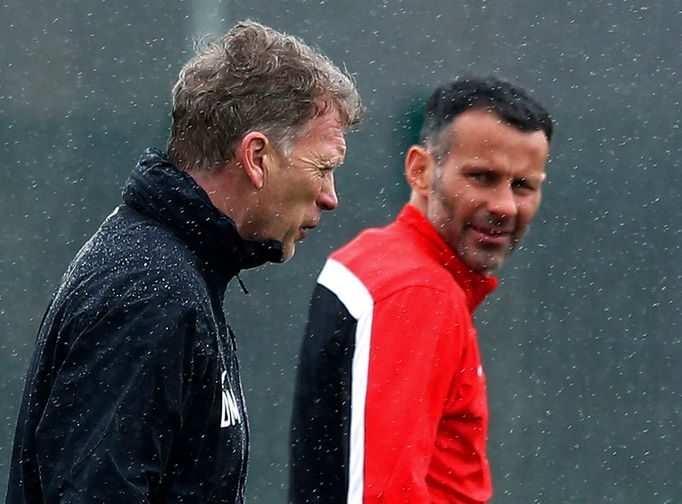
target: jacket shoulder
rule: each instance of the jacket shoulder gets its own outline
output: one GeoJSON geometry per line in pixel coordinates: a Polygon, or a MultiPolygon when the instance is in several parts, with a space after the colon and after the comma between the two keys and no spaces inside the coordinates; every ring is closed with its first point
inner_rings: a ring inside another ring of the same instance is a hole
{"type": "Polygon", "coordinates": [[[197,259],[183,243],[168,230],[133,215],[118,212],[109,217],[95,234],[80,250],[63,276],[47,314],[46,321],[61,319],[61,323],[67,323],[69,318],[76,320],[79,326],[90,326],[113,309],[130,305],[140,306],[140,300],[158,308],[175,307],[170,313],[179,313],[187,310],[200,311],[211,308],[211,300],[207,286],[200,272],[197,259]]]}
{"type": "Polygon", "coordinates": [[[339,262],[351,272],[371,293],[375,301],[407,288],[421,288],[455,297],[457,301],[464,300],[464,293],[450,273],[432,254],[397,230],[390,227],[365,230],[349,243],[331,255],[330,259],[339,262]]]}

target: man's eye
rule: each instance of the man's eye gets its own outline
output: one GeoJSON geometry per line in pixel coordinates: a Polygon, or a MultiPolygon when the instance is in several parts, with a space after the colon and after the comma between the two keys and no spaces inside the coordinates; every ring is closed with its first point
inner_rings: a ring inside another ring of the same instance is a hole
{"type": "Polygon", "coordinates": [[[531,191],[534,190],[534,186],[533,186],[525,179],[521,179],[512,182],[512,188],[515,189],[531,191]]]}
{"type": "Polygon", "coordinates": [[[485,182],[489,180],[490,179],[490,175],[488,173],[484,172],[476,172],[468,174],[469,178],[475,181],[480,182],[485,182]]]}

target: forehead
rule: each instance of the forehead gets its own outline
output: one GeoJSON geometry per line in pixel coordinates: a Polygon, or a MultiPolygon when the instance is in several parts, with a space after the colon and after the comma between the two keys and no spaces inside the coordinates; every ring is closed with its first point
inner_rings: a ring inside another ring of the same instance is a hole
{"type": "Polygon", "coordinates": [[[472,156],[483,159],[494,157],[525,159],[544,165],[549,152],[549,143],[543,131],[536,131],[524,132],[508,124],[493,112],[475,109],[467,111],[459,115],[449,127],[450,150],[452,155],[459,156],[472,156]]]}
{"type": "Polygon", "coordinates": [[[305,155],[314,155],[325,158],[325,160],[340,162],[344,158],[346,151],[346,146],[343,128],[340,119],[339,112],[334,109],[322,114],[312,119],[308,125],[306,133],[296,141],[293,148],[294,154],[305,155]]]}

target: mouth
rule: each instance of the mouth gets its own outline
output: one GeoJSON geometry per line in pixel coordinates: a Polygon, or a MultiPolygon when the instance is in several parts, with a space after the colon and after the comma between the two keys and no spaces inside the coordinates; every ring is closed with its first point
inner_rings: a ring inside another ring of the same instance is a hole
{"type": "Polygon", "coordinates": [[[493,246],[508,246],[511,240],[512,230],[505,228],[501,228],[492,226],[480,225],[475,225],[471,224],[470,228],[473,232],[474,237],[478,243],[493,246]]]}
{"type": "Polygon", "coordinates": [[[316,227],[316,224],[312,225],[301,226],[300,229],[300,240],[304,240],[308,235],[308,232],[316,227]]]}

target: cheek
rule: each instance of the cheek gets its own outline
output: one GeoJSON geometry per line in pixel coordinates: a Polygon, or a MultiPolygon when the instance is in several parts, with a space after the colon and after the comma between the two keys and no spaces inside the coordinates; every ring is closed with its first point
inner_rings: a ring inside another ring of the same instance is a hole
{"type": "Polygon", "coordinates": [[[466,218],[472,213],[485,208],[485,199],[475,191],[470,188],[463,188],[465,189],[451,191],[448,195],[448,202],[452,212],[466,218]]]}
{"type": "Polygon", "coordinates": [[[314,179],[299,180],[301,179],[291,182],[291,188],[287,196],[287,200],[291,205],[302,206],[306,205],[311,202],[314,202],[320,191],[321,183],[314,179]]]}
{"type": "Polygon", "coordinates": [[[312,180],[308,181],[305,186],[301,188],[301,199],[304,203],[308,205],[313,204],[313,206],[322,192],[323,185],[323,181],[318,175],[312,180]]]}
{"type": "Polygon", "coordinates": [[[465,181],[457,179],[452,179],[445,177],[439,177],[434,180],[434,183],[432,189],[432,194],[436,199],[446,203],[450,207],[457,207],[462,205],[465,200],[474,198],[473,192],[470,187],[466,185],[465,181]]]}
{"type": "Polygon", "coordinates": [[[528,226],[536,214],[539,208],[540,202],[540,197],[538,197],[528,201],[523,202],[519,207],[518,220],[519,227],[524,228],[528,226]]]}

